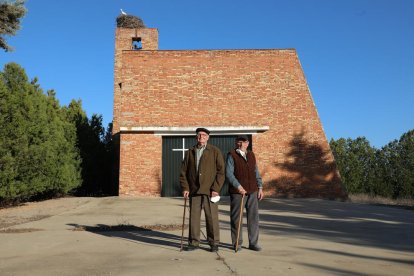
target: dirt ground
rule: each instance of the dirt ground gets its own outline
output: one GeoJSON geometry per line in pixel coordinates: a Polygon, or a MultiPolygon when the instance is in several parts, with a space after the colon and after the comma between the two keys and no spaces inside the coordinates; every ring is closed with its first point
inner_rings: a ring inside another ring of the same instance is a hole
{"type": "MultiPolygon", "coordinates": [[[[69,210],[75,209],[91,201],[91,198],[83,197],[67,197],[63,198],[59,198],[36,202],[29,202],[25,203],[20,206],[4,208],[0,208],[0,230],[3,229],[28,222],[35,221],[57,215],[69,210]]],[[[414,209],[413,205],[413,201],[410,201],[408,205],[407,202],[390,202],[390,200],[370,198],[359,195],[350,196],[350,201],[354,203],[370,204],[377,205],[377,204],[386,205],[390,208],[401,207],[402,203],[406,204],[403,208],[414,209]]]]}
{"type": "Polygon", "coordinates": [[[15,207],[1,208],[0,211],[0,229],[3,229],[28,222],[35,221],[50,217],[78,207],[89,202],[91,200],[87,198],[67,197],[65,198],[52,199],[43,201],[35,202],[31,202],[25,203],[20,206],[15,207]]]}
{"type": "MultiPolygon", "coordinates": [[[[229,217],[230,210],[229,199],[223,198],[219,205],[220,237],[220,251],[215,253],[209,252],[208,245],[204,242],[201,249],[194,252],[180,251],[182,230],[183,198],[124,198],[120,197],[84,198],[72,197],[29,203],[17,207],[0,210],[0,275],[62,275],[199,275],[207,273],[213,275],[410,275],[414,270],[414,211],[400,208],[316,199],[282,199],[266,198],[260,204],[260,244],[264,249],[260,252],[248,251],[246,240],[241,251],[236,253],[232,250],[229,217]]],[[[246,224],[244,234],[246,239],[246,224]]]]}

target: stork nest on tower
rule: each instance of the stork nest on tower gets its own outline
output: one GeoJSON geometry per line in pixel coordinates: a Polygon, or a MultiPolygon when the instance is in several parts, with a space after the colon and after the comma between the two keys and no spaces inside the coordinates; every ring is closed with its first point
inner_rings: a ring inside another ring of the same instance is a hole
{"type": "Polygon", "coordinates": [[[120,14],[116,19],[117,23],[117,27],[126,28],[145,28],[145,25],[141,18],[131,15],[126,15],[120,14]]]}

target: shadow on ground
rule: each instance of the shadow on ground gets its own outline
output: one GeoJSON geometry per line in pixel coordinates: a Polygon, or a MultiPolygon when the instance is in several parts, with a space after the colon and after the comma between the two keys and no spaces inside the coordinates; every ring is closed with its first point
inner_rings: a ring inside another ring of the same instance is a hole
{"type": "Polygon", "coordinates": [[[107,237],[124,239],[136,242],[145,243],[157,246],[167,247],[171,249],[180,249],[181,241],[181,236],[173,234],[155,230],[150,229],[147,227],[140,227],[133,225],[112,225],[98,224],[94,226],[83,225],[75,224],[67,224],[67,225],[75,227],[71,230],[76,231],[85,231],[90,232],[101,235],[107,237]]]}
{"type": "MultiPolygon", "coordinates": [[[[406,210],[393,208],[317,199],[276,199],[272,198],[263,200],[260,204],[260,231],[265,234],[277,236],[295,236],[297,237],[364,246],[370,246],[384,249],[397,250],[409,252],[414,252],[414,235],[411,234],[414,227],[414,212],[410,210],[406,210]]],[[[226,210],[220,210],[221,214],[228,217],[230,212],[226,210]]],[[[221,221],[221,225],[228,227],[228,221],[221,221]]]]}
{"type": "MultiPolygon", "coordinates": [[[[66,224],[73,227],[72,231],[86,231],[108,237],[126,239],[135,242],[145,243],[150,245],[166,247],[170,249],[179,250],[181,247],[181,236],[175,234],[167,233],[166,231],[182,230],[181,225],[161,225],[159,224],[146,226],[124,225],[114,225],[98,224],[93,226],[74,224],[66,224]]],[[[185,231],[183,241],[183,248],[185,249],[188,243],[187,235],[188,231],[188,225],[185,225],[185,231]]],[[[231,249],[232,245],[225,243],[220,243],[220,247],[231,249]]],[[[202,244],[208,244],[206,240],[202,240],[202,244]]],[[[201,234],[205,237],[204,231],[202,229],[201,234]]],[[[205,246],[205,250],[210,247],[205,246]]]]}

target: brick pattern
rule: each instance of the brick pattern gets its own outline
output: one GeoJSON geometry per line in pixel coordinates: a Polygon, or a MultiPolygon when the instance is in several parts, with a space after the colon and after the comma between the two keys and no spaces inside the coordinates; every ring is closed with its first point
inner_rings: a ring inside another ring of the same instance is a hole
{"type": "MultiPolygon", "coordinates": [[[[117,54],[115,64],[115,87],[122,82],[122,89],[115,89],[114,112],[114,132],[119,131],[119,127],[154,126],[196,127],[201,126],[270,126],[269,131],[253,136],[253,145],[265,185],[266,196],[305,196],[336,198],[346,196],[337,170],[296,52],[294,49],[271,50],[255,50],[139,51],[123,50],[117,54]]],[[[159,195],[161,188],[161,138],[150,134],[121,134],[120,195],[159,195]],[[145,160],[148,152],[150,152],[149,160],[145,160]]]]}
{"type": "Polygon", "coordinates": [[[142,50],[138,51],[157,50],[158,48],[158,30],[154,28],[142,28],[134,29],[120,28],[116,28],[115,39],[115,52],[114,75],[114,103],[113,134],[120,132],[118,123],[120,103],[119,101],[121,98],[122,81],[123,81],[121,70],[123,65],[122,60],[122,52],[125,50],[131,50],[133,38],[141,38],[142,50]]]}
{"type": "Polygon", "coordinates": [[[162,140],[161,136],[155,136],[152,134],[122,134],[120,144],[120,161],[119,194],[123,196],[160,196],[161,178],[161,173],[162,140]]]}

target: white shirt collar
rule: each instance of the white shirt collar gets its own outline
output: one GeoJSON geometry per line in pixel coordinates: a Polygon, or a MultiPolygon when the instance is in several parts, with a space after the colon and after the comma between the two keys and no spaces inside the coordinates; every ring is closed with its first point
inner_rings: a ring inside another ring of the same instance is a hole
{"type": "Polygon", "coordinates": [[[239,149],[236,149],[236,153],[237,152],[245,159],[247,159],[246,154],[247,153],[239,149]]]}

